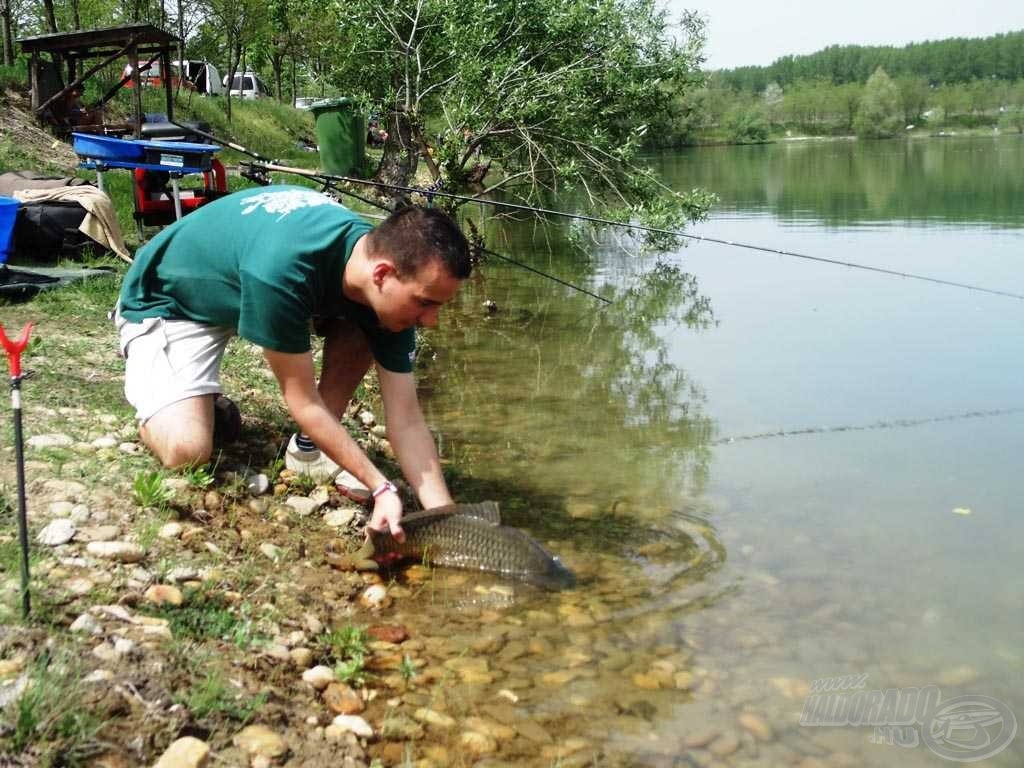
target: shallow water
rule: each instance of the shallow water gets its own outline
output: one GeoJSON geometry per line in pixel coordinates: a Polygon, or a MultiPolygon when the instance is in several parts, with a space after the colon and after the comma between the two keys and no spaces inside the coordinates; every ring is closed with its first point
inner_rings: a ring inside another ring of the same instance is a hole
{"type": "MultiPolygon", "coordinates": [[[[580,590],[556,596],[522,591],[506,602],[457,586],[478,600],[433,600],[405,618],[411,623],[450,622],[452,637],[437,659],[481,631],[499,636],[488,657],[492,680],[452,689],[449,704],[471,708],[497,702],[500,688],[516,694],[515,716],[536,718],[552,739],[502,742],[496,757],[514,764],[650,765],[778,765],[813,759],[829,765],[938,765],[948,763],[927,748],[886,744],[873,727],[805,727],[799,721],[811,680],[866,674],[865,689],[937,686],[943,699],[969,694],[994,698],[1024,718],[1024,579],[1019,470],[1024,439],[1024,301],[706,243],[694,243],[663,259],[686,274],[656,267],[628,241],[605,239],[588,247],[589,262],[571,253],[562,230],[522,226],[490,247],[617,299],[610,309],[509,266],[489,264],[432,336],[424,374],[429,422],[443,435],[443,455],[466,475],[460,494],[498,496],[508,521],[533,531],[586,577],[580,590]],[[500,308],[492,317],[481,306],[487,298],[500,308]]],[[[721,195],[713,216],[695,233],[1024,293],[1024,139],[1009,137],[703,149],[657,158],[667,182],[680,190],[704,185],[721,195]]],[[[981,764],[1021,765],[1024,735],[981,764]]],[[[960,757],[984,753],[977,740],[960,757]]]]}

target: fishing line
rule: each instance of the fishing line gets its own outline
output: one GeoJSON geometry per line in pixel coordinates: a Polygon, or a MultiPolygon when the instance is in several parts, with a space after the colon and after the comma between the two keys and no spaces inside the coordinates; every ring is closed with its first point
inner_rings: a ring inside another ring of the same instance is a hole
{"type": "MultiPolygon", "coordinates": [[[[995,295],[1024,300],[1023,294],[908,272],[762,246],[754,244],[693,234],[671,229],[657,227],[511,202],[490,200],[438,190],[428,190],[417,187],[357,178],[343,175],[322,173],[278,164],[231,142],[225,142],[209,133],[174,124],[253,157],[258,163],[250,163],[266,170],[293,174],[325,181],[343,182],[383,189],[423,195],[429,199],[436,197],[470,203],[487,204],[492,206],[534,214],[566,218],[604,226],[609,226],[700,241],[827,264],[995,295]]],[[[521,266],[526,267],[518,262],[511,262],[521,266]]]]}
{"type": "Polygon", "coordinates": [[[333,174],[319,174],[298,168],[269,163],[263,165],[268,170],[327,179],[423,195],[427,197],[438,197],[472,203],[482,203],[497,207],[536,214],[573,219],[605,226],[611,226],[729,246],[888,275],[1023,300],[1022,294],[908,272],[806,254],[747,243],[687,233],[680,231],[599,217],[510,202],[489,200],[437,190],[430,190],[333,174]]]}
{"type": "Polygon", "coordinates": [[[721,438],[710,442],[710,445],[725,445],[739,442],[818,434],[859,431],[879,430],[914,427],[929,424],[971,419],[1010,415],[1024,412],[1024,406],[1004,409],[968,411],[963,413],[915,419],[901,419],[889,421],[881,421],[868,424],[812,427],[790,430],[783,430],[721,438]]]}

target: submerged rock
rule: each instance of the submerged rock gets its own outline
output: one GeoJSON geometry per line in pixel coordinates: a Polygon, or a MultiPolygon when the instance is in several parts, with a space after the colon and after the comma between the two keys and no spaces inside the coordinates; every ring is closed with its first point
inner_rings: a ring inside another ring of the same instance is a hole
{"type": "Polygon", "coordinates": [[[273,759],[285,755],[288,751],[287,745],[282,737],[264,725],[250,725],[234,736],[233,743],[252,757],[261,757],[273,759]]]}

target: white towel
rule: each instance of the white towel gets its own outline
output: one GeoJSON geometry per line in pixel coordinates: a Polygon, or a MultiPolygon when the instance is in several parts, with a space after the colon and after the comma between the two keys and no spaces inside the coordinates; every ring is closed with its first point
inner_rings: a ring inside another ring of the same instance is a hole
{"type": "Polygon", "coordinates": [[[48,189],[27,189],[14,191],[12,196],[23,202],[74,201],[88,211],[79,228],[86,235],[124,260],[130,263],[132,259],[124,241],[111,200],[105,193],[93,187],[82,186],[59,187],[48,189]]]}

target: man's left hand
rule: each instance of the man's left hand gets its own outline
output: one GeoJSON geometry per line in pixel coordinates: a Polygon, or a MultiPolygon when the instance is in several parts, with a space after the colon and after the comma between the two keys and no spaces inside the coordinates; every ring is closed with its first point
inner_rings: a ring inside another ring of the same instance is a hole
{"type": "Polygon", "coordinates": [[[397,493],[389,491],[379,495],[374,502],[373,512],[368,527],[373,530],[380,532],[389,532],[397,542],[402,543],[405,539],[405,534],[400,524],[403,512],[401,499],[397,493]]]}

